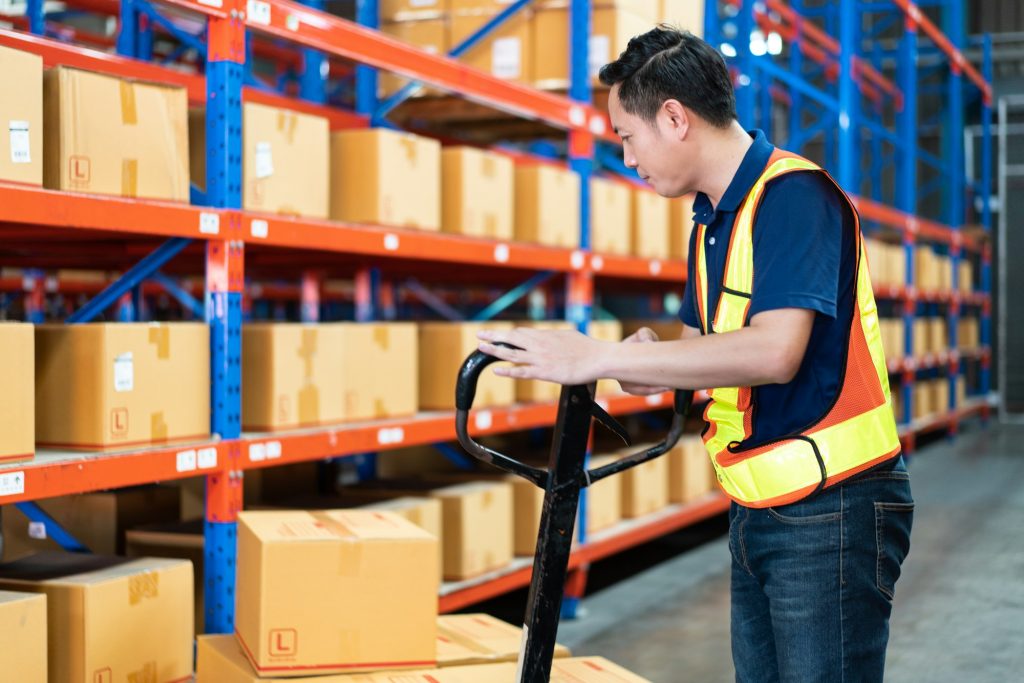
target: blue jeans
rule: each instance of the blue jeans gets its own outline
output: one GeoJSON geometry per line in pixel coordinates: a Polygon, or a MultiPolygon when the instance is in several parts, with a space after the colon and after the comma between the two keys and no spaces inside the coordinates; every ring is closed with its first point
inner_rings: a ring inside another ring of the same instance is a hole
{"type": "Polygon", "coordinates": [[[730,511],[730,550],[732,555],[731,616],[732,651],[737,683],[882,682],[894,587],[909,548],[914,505],[902,456],[893,464],[829,488],[809,500],[775,508],[753,509],[733,504],[730,511]]]}

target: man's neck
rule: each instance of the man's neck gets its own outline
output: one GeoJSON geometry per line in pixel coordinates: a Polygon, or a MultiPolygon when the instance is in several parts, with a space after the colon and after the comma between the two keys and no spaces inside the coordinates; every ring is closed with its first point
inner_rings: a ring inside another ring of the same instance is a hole
{"type": "Polygon", "coordinates": [[[714,137],[705,148],[702,161],[703,172],[701,185],[698,189],[708,197],[713,207],[717,207],[737,172],[747,151],[754,141],[738,122],[734,121],[729,128],[714,132],[714,137]]]}

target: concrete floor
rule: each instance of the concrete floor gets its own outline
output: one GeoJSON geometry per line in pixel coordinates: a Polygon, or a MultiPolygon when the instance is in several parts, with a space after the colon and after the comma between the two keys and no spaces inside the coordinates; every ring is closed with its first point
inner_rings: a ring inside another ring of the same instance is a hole
{"type": "MultiPolygon", "coordinates": [[[[919,450],[911,462],[912,488],[917,504],[911,551],[897,587],[885,681],[913,683],[982,683],[1024,679],[1024,428],[998,427],[983,429],[975,424],[953,442],[941,441],[919,450]]],[[[563,623],[558,638],[578,655],[602,655],[658,683],[733,681],[729,636],[729,555],[724,536],[584,599],[582,619],[563,623]]]]}

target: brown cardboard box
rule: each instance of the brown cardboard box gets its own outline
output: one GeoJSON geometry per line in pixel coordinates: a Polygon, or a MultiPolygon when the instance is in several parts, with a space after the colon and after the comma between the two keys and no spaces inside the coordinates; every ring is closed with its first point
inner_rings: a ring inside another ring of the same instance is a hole
{"type": "Polygon", "coordinates": [[[598,253],[620,255],[629,255],[631,251],[632,192],[629,185],[623,182],[596,177],[591,177],[591,245],[594,252],[598,253]]]}
{"type": "MultiPolygon", "coordinates": [[[[516,662],[522,641],[522,629],[486,614],[453,614],[438,616],[438,667],[459,666],[497,662],[516,662]]],[[[556,644],[554,655],[556,659],[571,657],[569,649],[562,645],[556,644]]]]}
{"type": "Polygon", "coordinates": [[[971,293],[974,289],[974,268],[972,262],[963,259],[959,264],[958,283],[959,291],[963,293],[971,293]]]}
{"type": "MultiPolygon", "coordinates": [[[[622,324],[618,321],[610,320],[608,321],[594,321],[589,324],[588,330],[589,336],[597,340],[614,343],[622,342],[623,336],[622,324]]],[[[617,380],[603,379],[598,381],[594,397],[601,398],[617,395],[623,393],[617,380]]]]}
{"type": "Polygon", "coordinates": [[[580,222],[580,181],[578,175],[564,168],[548,164],[517,165],[515,176],[515,238],[520,241],[565,248],[576,248],[579,244],[580,222]]]}
{"type": "Polygon", "coordinates": [[[98,450],[201,439],[209,435],[209,326],[199,323],[94,323],[77,325],[44,325],[36,327],[36,438],[38,444],[69,449],[98,450]]]}
{"type": "MultiPolygon", "coordinates": [[[[669,504],[668,476],[670,472],[667,455],[628,469],[621,474],[623,517],[629,519],[643,516],[660,510],[669,504]]],[[[647,444],[634,447],[618,453],[619,458],[651,447],[655,444],[647,444]]]]}
{"type": "Polygon", "coordinates": [[[888,284],[892,286],[903,287],[907,285],[907,274],[906,251],[902,244],[886,245],[886,268],[888,284]]]}
{"type": "Polygon", "coordinates": [[[669,502],[673,504],[685,504],[693,501],[716,488],[715,472],[708,453],[699,435],[684,436],[666,456],[668,467],[669,493],[669,502]]]}
{"type": "Polygon", "coordinates": [[[511,240],[513,236],[514,184],[514,162],[507,156],[471,147],[447,147],[442,150],[442,228],[444,232],[503,240],[511,240]]]}
{"type": "Polygon", "coordinates": [[[3,389],[0,393],[0,463],[31,460],[35,450],[35,420],[34,335],[34,327],[28,324],[2,322],[0,326],[0,375],[3,379],[3,389]]]}
{"type": "Polygon", "coordinates": [[[966,379],[963,375],[957,377],[956,382],[957,408],[963,408],[967,400],[966,379]]]}
{"type": "Polygon", "coordinates": [[[419,361],[417,325],[411,323],[333,323],[342,329],[343,372],[341,380],[344,402],[344,419],[351,421],[411,416],[417,412],[419,361]]]}
{"type": "MultiPolygon", "coordinates": [[[[568,9],[538,9],[534,22],[534,80],[537,87],[545,89],[563,89],[568,87],[569,41],[568,9]]],[[[592,27],[589,39],[589,68],[594,84],[598,85],[597,75],[600,67],[614,60],[626,47],[631,38],[654,28],[655,19],[619,9],[609,8],[595,8],[592,12],[592,27]]]]}
{"type": "MultiPolygon", "coordinates": [[[[516,401],[521,402],[558,402],[561,392],[561,385],[551,382],[536,380],[516,380],[516,401]]],[[[574,329],[574,325],[567,321],[521,321],[514,324],[518,327],[549,331],[559,330],[564,331],[570,331],[574,329]]]]}
{"type": "Polygon", "coordinates": [[[383,129],[337,131],[331,135],[331,218],[335,220],[386,225],[436,231],[440,229],[441,209],[441,146],[437,141],[406,133],[383,129]]]}
{"type": "Polygon", "coordinates": [[[380,0],[380,18],[382,22],[392,22],[421,21],[427,19],[436,18],[448,11],[451,0],[380,0]]]}
{"type": "Polygon", "coordinates": [[[623,328],[623,334],[628,337],[636,332],[643,327],[648,327],[656,333],[660,341],[668,341],[677,340],[681,337],[683,330],[683,323],[677,319],[673,320],[625,320],[622,322],[623,328]]]}
{"type": "Polygon", "coordinates": [[[958,327],[958,344],[961,349],[971,350],[976,349],[980,346],[980,330],[978,318],[968,317],[964,317],[959,320],[958,327]]]}
{"type": "Polygon", "coordinates": [[[913,334],[912,347],[914,352],[914,356],[919,359],[924,356],[930,351],[929,346],[930,338],[928,321],[923,318],[916,318],[913,323],[913,334]]]}
{"type": "Polygon", "coordinates": [[[265,675],[285,676],[431,666],[436,660],[437,577],[436,573],[437,539],[394,513],[351,510],[320,512],[243,512],[238,515],[238,559],[236,632],[254,667],[265,675]]]}
{"type": "MultiPolygon", "coordinates": [[[[458,371],[465,359],[478,348],[477,332],[484,329],[495,330],[512,330],[512,324],[499,322],[479,323],[459,323],[440,322],[419,324],[419,404],[421,410],[455,410],[455,387],[458,371]]],[[[474,409],[499,407],[511,405],[515,399],[515,383],[507,378],[495,376],[490,367],[481,375],[474,403],[474,409]]]]}
{"type": "Polygon", "coordinates": [[[933,292],[940,289],[940,278],[938,257],[930,247],[925,245],[921,245],[916,248],[915,277],[916,286],[920,290],[928,292],[933,292]]]}
{"type": "Polygon", "coordinates": [[[952,259],[948,256],[938,256],[936,263],[938,271],[938,289],[944,292],[948,292],[952,291],[953,269],[953,264],[952,259]]]}
{"type": "Polygon", "coordinates": [[[0,101],[0,180],[40,186],[43,182],[43,62],[40,56],[0,46],[0,92],[4,93],[0,101]]]}
{"type": "Polygon", "coordinates": [[[633,191],[632,208],[632,253],[636,256],[645,258],[660,259],[668,258],[670,250],[669,227],[670,201],[651,191],[638,189],[633,191]]]}
{"type": "Polygon", "coordinates": [[[47,599],[48,665],[50,683],[79,683],[149,681],[168,683],[188,680],[192,673],[193,638],[192,569],[188,562],[162,559],[135,559],[61,553],[44,553],[0,566],[0,587],[11,590],[45,594],[47,599]]]}
{"type": "MultiPolygon", "coordinates": [[[[63,528],[92,552],[108,555],[124,553],[126,531],[135,526],[177,520],[179,511],[179,493],[173,486],[145,486],[112,491],[56,497],[38,501],[38,505],[63,528]]],[[[2,523],[4,545],[3,560],[9,561],[44,551],[58,551],[62,548],[51,538],[45,524],[32,523],[14,505],[3,508],[2,523]]]]}
{"type": "Polygon", "coordinates": [[[698,0],[660,0],[660,12],[659,21],[690,32],[699,37],[704,37],[705,3],[698,0]]]}
{"type": "Polygon", "coordinates": [[[936,411],[936,407],[934,403],[934,393],[927,381],[919,381],[914,384],[913,393],[912,420],[918,420],[931,415],[936,411]]]}
{"type": "Polygon", "coordinates": [[[689,245],[694,226],[694,211],[693,206],[695,195],[691,194],[679,198],[670,200],[669,225],[669,258],[688,261],[689,255],[689,245]]]}
{"type": "Polygon", "coordinates": [[[204,600],[204,552],[205,544],[203,519],[195,519],[190,521],[151,525],[128,530],[125,535],[125,554],[129,557],[151,557],[181,559],[189,561],[193,569],[193,618],[196,633],[205,633],[204,600]]]}
{"type": "Polygon", "coordinates": [[[438,563],[436,571],[439,582],[442,575],[444,539],[442,506],[439,500],[430,498],[406,496],[382,501],[378,501],[361,505],[361,509],[371,511],[387,511],[392,512],[404,518],[435,537],[438,541],[438,563]]]}
{"type": "MultiPolygon", "coordinates": [[[[622,520],[622,489],[620,475],[613,475],[590,486],[586,489],[587,501],[587,533],[590,534],[605,529],[618,523],[622,520]]],[[[589,463],[589,469],[595,469],[616,461],[616,455],[591,456],[589,463]]]]}
{"type": "Polygon", "coordinates": [[[945,413],[949,411],[950,391],[949,380],[943,376],[942,378],[934,379],[929,382],[931,394],[931,404],[933,412],[940,413],[945,413]]]}
{"type": "MultiPolygon", "coordinates": [[[[383,33],[431,54],[444,55],[450,51],[447,22],[442,18],[410,21],[389,22],[382,24],[381,29],[383,33]]],[[[381,71],[379,77],[380,98],[387,98],[408,83],[409,79],[389,72],[381,71]]],[[[433,88],[420,89],[419,94],[426,92],[436,92],[433,88]]],[[[440,2],[440,0],[418,0],[422,2],[440,2]]]]}
{"type": "Polygon", "coordinates": [[[0,631],[3,635],[3,646],[0,650],[0,670],[6,680],[22,683],[47,683],[47,609],[46,596],[29,593],[0,591],[0,631]]]}
{"type": "MultiPolygon", "coordinates": [[[[470,66],[502,79],[522,83],[530,83],[533,78],[533,61],[535,57],[533,46],[533,34],[531,30],[532,10],[527,8],[512,16],[489,36],[465,53],[460,59],[470,66]]],[[[474,13],[457,13],[451,17],[450,30],[451,47],[457,46],[487,23],[496,13],[474,13]]]]}
{"type": "Polygon", "coordinates": [[[929,352],[938,353],[946,350],[949,346],[948,328],[947,319],[937,316],[927,319],[928,343],[929,352]]]}
{"type": "Polygon", "coordinates": [[[185,88],[130,81],[111,76],[65,67],[55,67],[44,74],[44,122],[46,141],[44,152],[44,184],[52,189],[188,202],[190,191],[187,94],[185,88]]]}
{"type": "Polygon", "coordinates": [[[506,482],[476,482],[443,487],[431,491],[431,496],[441,501],[444,521],[444,579],[453,581],[464,580],[508,565],[513,559],[513,487],[506,482]]]}
{"type": "Polygon", "coordinates": [[[888,271],[889,255],[888,257],[889,245],[877,239],[865,237],[864,241],[870,276],[872,283],[877,286],[881,286],[893,284],[890,279],[888,271]]]}

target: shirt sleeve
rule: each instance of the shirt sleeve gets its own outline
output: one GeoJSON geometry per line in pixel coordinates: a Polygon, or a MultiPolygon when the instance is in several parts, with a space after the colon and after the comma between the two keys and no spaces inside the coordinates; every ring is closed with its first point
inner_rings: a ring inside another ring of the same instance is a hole
{"type": "Polygon", "coordinates": [[[679,313],[679,317],[684,325],[698,329],[700,329],[699,317],[694,296],[695,261],[692,257],[695,252],[697,230],[693,229],[689,239],[689,249],[688,254],[692,255],[687,260],[687,279],[682,298],[679,313]]]}
{"type": "Polygon", "coordinates": [[[843,235],[844,203],[836,187],[820,173],[794,172],[777,179],[768,186],[757,214],[753,231],[754,255],[754,276],[753,295],[749,315],[784,308],[808,309],[832,318],[836,317],[843,235]]]}

